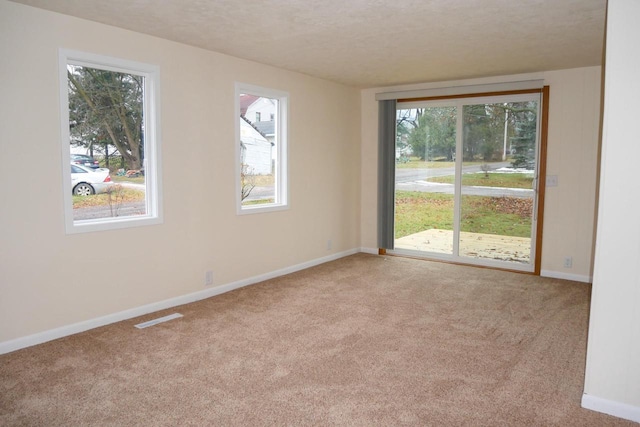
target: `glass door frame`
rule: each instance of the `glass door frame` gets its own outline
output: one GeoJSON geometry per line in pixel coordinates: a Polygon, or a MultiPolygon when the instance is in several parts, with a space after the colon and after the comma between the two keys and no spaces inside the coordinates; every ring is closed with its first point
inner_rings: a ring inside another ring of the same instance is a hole
{"type": "Polygon", "coordinates": [[[453,106],[457,107],[456,136],[456,149],[454,191],[454,204],[453,251],[451,255],[442,253],[403,249],[382,250],[382,253],[432,259],[464,264],[475,265],[536,274],[540,275],[540,269],[545,186],[546,166],[546,152],[547,138],[549,86],[538,89],[441,97],[410,99],[398,99],[397,110],[421,107],[448,107],[453,106]],[[507,102],[523,102],[537,100],[535,170],[532,187],[533,191],[530,260],[529,264],[519,264],[515,262],[460,256],[459,252],[460,244],[460,223],[462,192],[463,156],[463,109],[464,105],[492,104],[507,102]]]}

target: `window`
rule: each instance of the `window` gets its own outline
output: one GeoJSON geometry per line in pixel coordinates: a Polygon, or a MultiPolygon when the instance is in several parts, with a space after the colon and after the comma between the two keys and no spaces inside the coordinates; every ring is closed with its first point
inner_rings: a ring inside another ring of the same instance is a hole
{"type": "Polygon", "coordinates": [[[66,229],[68,233],[103,230],[161,223],[158,124],[159,109],[156,101],[159,82],[159,69],[155,66],[68,50],[60,50],[60,75],[62,170],[63,176],[66,229]]]}
{"type": "Polygon", "coordinates": [[[288,94],[282,92],[250,85],[236,84],[236,153],[237,171],[236,188],[238,201],[237,210],[239,214],[252,213],[284,209],[288,207],[287,196],[287,116],[288,94]],[[259,121],[262,116],[271,117],[272,121],[259,121]],[[257,119],[253,123],[249,117],[257,119]]]}

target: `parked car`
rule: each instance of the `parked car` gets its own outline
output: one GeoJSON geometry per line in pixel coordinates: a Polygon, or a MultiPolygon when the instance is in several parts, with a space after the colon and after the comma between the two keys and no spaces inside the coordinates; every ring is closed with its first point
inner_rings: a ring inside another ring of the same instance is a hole
{"type": "Polygon", "coordinates": [[[103,168],[95,169],[71,163],[71,183],[73,195],[83,196],[104,193],[115,184],[111,180],[109,169],[103,168]]]}
{"type": "Polygon", "coordinates": [[[95,169],[99,169],[99,162],[92,158],[91,156],[79,154],[71,154],[71,163],[88,167],[95,169]]]}

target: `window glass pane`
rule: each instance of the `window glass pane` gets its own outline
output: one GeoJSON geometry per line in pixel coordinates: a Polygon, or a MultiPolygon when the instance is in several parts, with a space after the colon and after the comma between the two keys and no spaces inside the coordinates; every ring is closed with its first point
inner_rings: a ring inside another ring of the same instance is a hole
{"type": "Polygon", "coordinates": [[[537,116],[538,101],[531,101],[468,104],[463,107],[463,160],[465,164],[462,170],[461,187],[459,256],[463,257],[487,259],[531,264],[531,257],[533,225],[533,210],[535,201],[534,180],[536,173],[537,116]]]}
{"type": "Polygon", "coordinates": [[[454,175],[455,171],[456,136],[456,123],[457,109],[454,105],[397,110],[395,198],[395,249],[416,250],[453,255],[454,199],[453,185],[448,183],[431,182],[431,180],[454,175]]]}
{"type": "Polygon", "coordinates": [[[394,228],[395,233],[394,250],[427,253],[433,257],[493,266],[502,263],[510,263],[508,267],[526,271],[532,271],[535,253],[537,186],[538,120],[540,101],[539,93],[450,100],[419,101],[400,104],[396,111],[396,146],[394,228]]]}
{"type": "Polygon", "coordinates": [[[240,93],[240,127],[239,131],[240,139],[240,179],[241,207],[281,203],[278,190],[278,173],[280,166],[280,139],[278,132],[279,99],[245,93],[240,93]],[[274,120],[261,121],[262,117],[274,118],[274,120]]]}
{"type": "Polygon", "coordinates": [[[145,168],[145,125],[144,98],[145,76],[68,63],[67,69],[69,121],[69,145],[71,166],[71,187],[74,223],[80,221],[147,215],[147,205],[145,168]]]}

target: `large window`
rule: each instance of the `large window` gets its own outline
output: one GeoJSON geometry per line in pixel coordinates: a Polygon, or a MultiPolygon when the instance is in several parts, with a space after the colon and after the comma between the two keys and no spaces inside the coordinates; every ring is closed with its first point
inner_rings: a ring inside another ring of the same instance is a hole
{"type": "Polygon", "coordinates": [[[288,94],[274,90],[248,85],[236,84],[236,151],[237,173],[236,184],[238,213],[252,213],[287,208],[287,155],[286,142],[288,94]],[[266,121],[260,119],[268,117],[266,121]]]}
{"type": "Polygon", "coordinates": [[[158,110],[157,99],[159,72],[155,66],[73,51],[60,50],[60,80],[62,131],[62,164],[66,226],[69,233],[110,229],[158,223],[161,219],[159,176],[158,110]]]}

